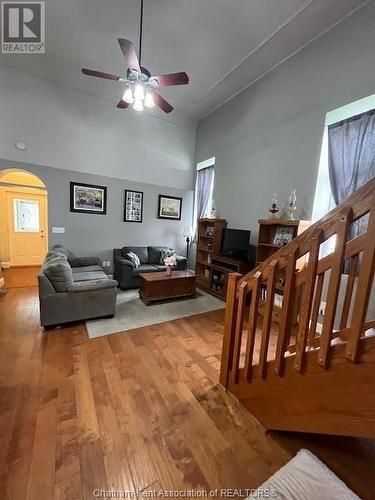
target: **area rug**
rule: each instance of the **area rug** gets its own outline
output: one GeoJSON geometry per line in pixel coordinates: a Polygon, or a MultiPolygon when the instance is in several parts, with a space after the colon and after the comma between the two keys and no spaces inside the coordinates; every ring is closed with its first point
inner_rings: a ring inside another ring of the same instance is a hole
{"type": "Polygon", "coordinates": [[[177,299],[165,302],[159,302],[146,306],[139,297],[138,290],[130,290],[126,291],[118,292],[116,306],[116,313],[113,318],[92,320],[86,322],[86,326],[89,338],[95,338],[146,326],[165,322],[206,312],[222,309],[225,307],[225,303],[203,291],[199,290],[196,297],[177,299]]]}

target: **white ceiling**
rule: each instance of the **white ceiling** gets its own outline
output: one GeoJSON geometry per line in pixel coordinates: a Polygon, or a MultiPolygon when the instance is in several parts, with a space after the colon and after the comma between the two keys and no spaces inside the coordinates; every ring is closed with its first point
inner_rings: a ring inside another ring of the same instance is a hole
{"type": "MultiPolygon", "coordinates": [[[[181,87],[162,89],[160,93],[176,108],[169,116],[158,110],[151,111],[161,118],[192,125],[305,45],[338,22],[352,11],[367,3],[362,0],[145,0],[143,63],[153,74],[186,71],[190,77],[190,85],[181,87]]],[[[138,43],[139,13],[140,0],[46,0],[46,55],[1,55],[1,62],[32,74],[90,94],[114,104],[122,97],[122,87],[119,83],[87,77],[81,74],[80,67],[85,67],[118,74],[125,73],[123,58],[116,39],[121,36],[138,43]]],[[[118,112],[127,113],[135,111],[124,110],[118,112]]]]}

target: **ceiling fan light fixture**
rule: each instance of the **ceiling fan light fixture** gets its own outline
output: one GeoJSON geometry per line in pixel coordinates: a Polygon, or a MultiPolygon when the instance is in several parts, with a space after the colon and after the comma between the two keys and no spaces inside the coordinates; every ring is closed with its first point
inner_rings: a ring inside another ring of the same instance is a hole
{"type": "Polygon", "coordinates": [[[139,100],[144,100],[145,97],[144,92],[143,86],[139,84],[138,83],[135,87],[134,92],[134,98],[136,101],[139,100]]]}
{"type": "Polygon", "coordinates": [[[138,112],[144,111],[143,110],[144,108],[143,103],[141,99],[135,99],[133,106],[133,109],[138,112]]]}
{"type": "Polygon", "coordinates": [[[140,0],[140,5],[139,50],[137,55],[135,48],[134,43],[127,39],[123,38],[117,39],[126,64],[126,72],[123,76],[85,68],[80,68],[84,75],[115,81],[126,85],[123,89],[123,97],[117,104],[117,109],[125,109],[132,105],[133,109],[137,111],[142,111],[144,107],[149,108],[156,106],[166,113],[170,113],[174,109],[172,105],[163,98],[156,90],[160,87],[167,87],[181,85],[187,85],[189,82],[189,77],[185,72],[181,72],[157,75],[153,76],[149,70],[142,65],[143,18],[144,6],[144,0],[140,0]]]}
{"type": "Polygon", "coordinates": [[[154,99],[152,94],[151,92],[147,92],[146,95],[144,102],[144,106],[147,108],[153,108],[155,105],[154,99]]]}
{"type": "Polygon", "coordinates": [[[129,104],[132,104],[134,101],[133,92],[129,85],[125,90],[124,94],[123,95],[123,100],[129,104]]]}

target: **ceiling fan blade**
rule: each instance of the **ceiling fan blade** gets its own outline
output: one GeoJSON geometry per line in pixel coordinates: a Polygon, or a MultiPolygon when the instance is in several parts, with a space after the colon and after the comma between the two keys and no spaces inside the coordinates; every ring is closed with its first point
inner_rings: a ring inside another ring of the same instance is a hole
{"type": "Polygon", "coordinates": [[[159,86],[166,86],[185,85],[189,83],[189,79],[188,75],[184,72],[178,72],[180,73],[176,73],[161,75],[154,76],[152,77],[158,80],[159,86]]]}
{"type": "Polygon", "coordinates": [[[125,58],[126,62],[127,65],[130,70],[135,70],[139,72],[141,72],[141,71],[137,55],[135,51],[134,44],[130,41],[126,39],[119,38],[118,41],[120,45],[121,50],[125,58]]]}
{"type": "Polygon", "coordinates": [[[86,68],[82,68],[81,70],[83,74],[90,76],[92,76],[107,79],[117,81],[121,79],[121,77],[120,76],[102,72],[94,70],[91,70],[86,68]]]}
{"type": "Polygon", "coordinates": [[[155,92],[154,91],[153,95],[155,103],[166,113],[169,113],[174,109],[172,105],[167,102],[161,95],[155,92]]]}
{"type": "Polygon", "coordinates": [[[130,105],[127,102],[122,99],[118,102],[117,107],[117,108],[121,109],[125,109],[130,105]]]}

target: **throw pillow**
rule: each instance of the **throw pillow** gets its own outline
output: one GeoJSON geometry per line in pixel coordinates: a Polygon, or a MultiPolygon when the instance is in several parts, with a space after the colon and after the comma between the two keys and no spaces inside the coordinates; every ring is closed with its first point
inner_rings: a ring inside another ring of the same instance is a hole
{"type": "Polygon", "coordinates": [[[122,248],[122,254],[126,259],[126,254],[130,252],[134,253],[139,257],[141,264],[145,264],[150,263],[149,261],[148,248],[146,247],[130,246],[126,246],[122,248]]]}
{"type": "Polygon", "coordinates": [[[69,263],[74,262],[75,258],[76,259],[74,254],[68,249],[64,246],[60,244],[57,244],[52,247],[52,250],[63,253],[65,254],[67,258],[69,263]]]}
{"type": "Polygon", "coordinates": [[[134,253],[132,252],[128,252],[126,255],[129,261],[130,260],[132,262],[136,269],[137,268],[141,265],[139,257],[134,253]]]}
{"type": "Polygon", "coordinates": [[[57,258],[57,257],[63,260],[67,260],[66,254],[58,250],[49,250],[45,258],[45,261],[57,258]]]}
{"type": "Polygon", "coordinates": [[[64,259],[57,257],[49,260],[44,263],[41,269],[48,278],[57,292],[66,292],[68,287],[73,283],[73,276],[71,267],[67,261],[65,256],[64,259]]]}
{"type": "Polygon", "coordinates": [[[176,251],[168,249],[162,249],[161,251],[160,264],[162,264],[164,265],[165,258],[167,257],[176,256],[176,251]]]}

